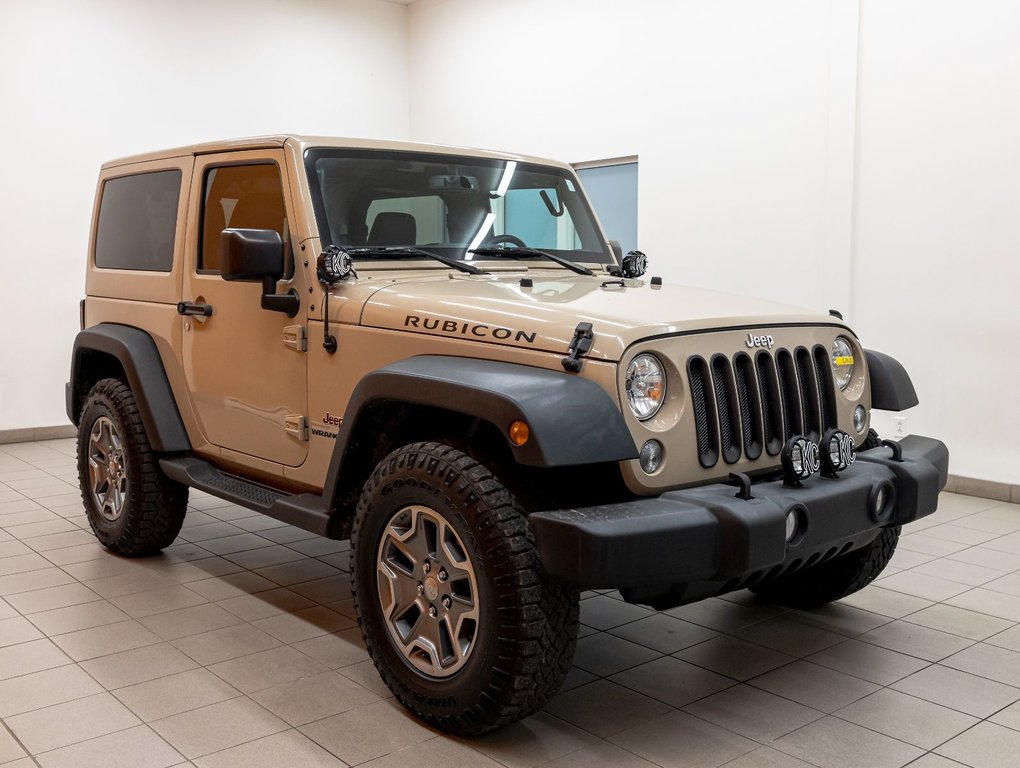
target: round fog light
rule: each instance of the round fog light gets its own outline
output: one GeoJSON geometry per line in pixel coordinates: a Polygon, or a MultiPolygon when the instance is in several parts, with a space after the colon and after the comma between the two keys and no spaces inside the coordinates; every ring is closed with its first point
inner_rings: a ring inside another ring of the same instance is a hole
{"type": "Polygon", "coordinates": [[[646,474],[652,474],[658,470],[661,465],[663,454],[663,446],[659,441],[652,439],[645,442],[641,449],[639,457],[639,462],[642,469],[646,474]]]}
{"type": "Polygon", "coordinates": [[[867,412],[863,405],[858,405],[853,412],[853,421],[855,430],[860,434],[864,431],[867,421],[867,412]]]}
{"type": "Polygon", "coordinates": [[[875,495],[873,503],[873,511],[876,516],[880,515],[885,506],[886,498],[886,487],[880,487],[875,495]]]}
{"type": "Polygon", "coordinates": [[[820,470],[819,446],[802,436],[798,435],[791,438],[784,447],[781,453],[781,460],[785,473],[785,485],[797,487],[802,481],[807,479],[820,470]]]}

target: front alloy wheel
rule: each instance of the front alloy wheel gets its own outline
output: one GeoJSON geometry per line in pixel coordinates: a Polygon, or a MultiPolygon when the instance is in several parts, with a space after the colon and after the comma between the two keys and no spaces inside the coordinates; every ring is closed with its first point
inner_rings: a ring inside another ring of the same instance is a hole
{"type": "Polygon", "coordinates": [[[90,433],[88,445],[88,468],[89,482],[93,500],[99,513],[108,521],[115,521],[121,516],[127,492],[128,479],[123,446],[119,433],[110,418],[101,415],[94,423],[90,433]]]}
{"type": "Polygon", "coordinates": [[[410,505],[398,511],[386,525],[377,554],[378,595],[385,623],[391,639],[411,666],[426,675],[438,678],[449,677],[464,666],[475,647],[479,616],[477,583],[474,566],[461,538],[450,524],[433,509],[420,505],[410,505]]]}

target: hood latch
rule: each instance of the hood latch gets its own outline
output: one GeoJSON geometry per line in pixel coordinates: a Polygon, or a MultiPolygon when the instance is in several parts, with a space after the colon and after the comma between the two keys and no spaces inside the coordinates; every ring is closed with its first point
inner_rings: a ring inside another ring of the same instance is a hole
{"type": "Polygon", "coordinates": [[[581,372],[583,362],[580,358],[589,351],[593,342],[592,323],[582,322],[576,326],[573,338],[570,343],[567,356],[560,360],[565,370],[576,373],[581,372]]]}

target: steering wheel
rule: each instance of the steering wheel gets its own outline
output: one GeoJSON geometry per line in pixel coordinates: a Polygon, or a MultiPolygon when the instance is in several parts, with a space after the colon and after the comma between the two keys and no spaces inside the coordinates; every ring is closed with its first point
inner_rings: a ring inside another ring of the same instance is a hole
{"type": "Polygon", "coordinates": [[[503,243],[507,243],[515,246],[519,248],[528,248],[527,244],[520,238],[514,235],[505,232],[504,234],[496,235],[486,241],[481,245],[484,247],[492,247],[503,243]]]}

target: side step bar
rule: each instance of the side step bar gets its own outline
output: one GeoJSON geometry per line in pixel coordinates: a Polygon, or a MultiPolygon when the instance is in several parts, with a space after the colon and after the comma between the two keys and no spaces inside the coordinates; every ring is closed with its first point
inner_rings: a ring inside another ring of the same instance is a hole
{"type": "Polygon", "coordinates": [[[312,493],[288,494],[242,478],[222,472],[206,461],[191,456],[176,458],[161,458],[159,462],[162,470],[171,479],[223,499],[264,514],[281,521],[324,536],[328,536],[330,517],[329,511],[321,496],[312,493]]]}

